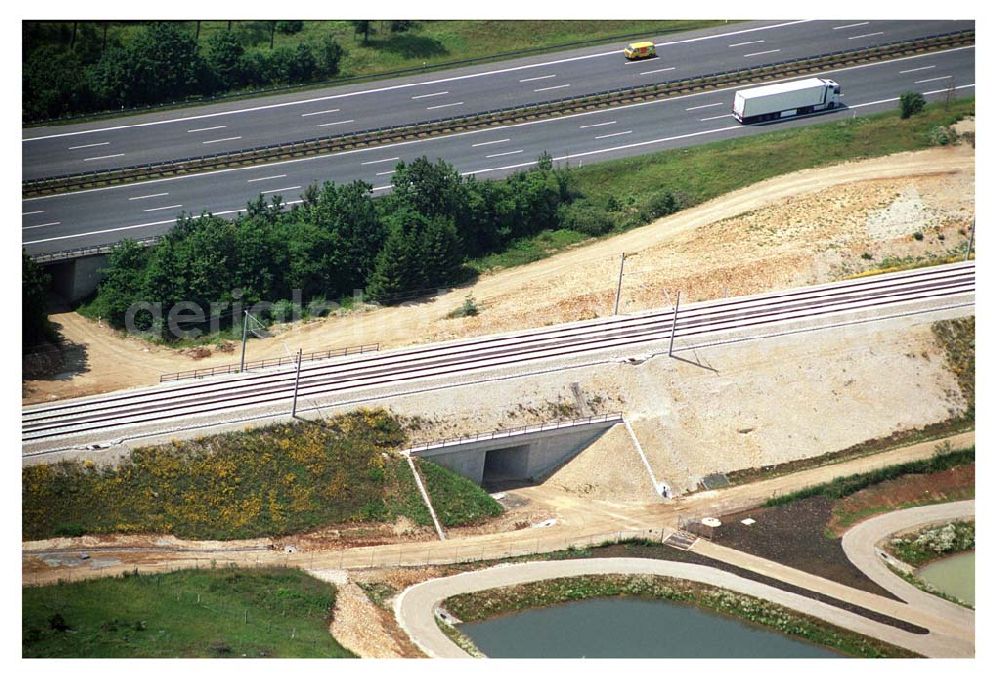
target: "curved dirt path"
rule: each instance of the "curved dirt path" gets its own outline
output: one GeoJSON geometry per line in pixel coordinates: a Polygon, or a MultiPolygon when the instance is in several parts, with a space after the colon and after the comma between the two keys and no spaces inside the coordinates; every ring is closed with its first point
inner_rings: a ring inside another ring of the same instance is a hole
{"type": "MultiPolygon", "coordinates": [[[[621,251],[647,251],[670,244],[707,225],[795,197],[813,194],[833,187],[872,180],[974,174],[975,153],[968,144],[900,154],[791,173],[751,185],[622,234],[576,247],[539,261],[482,276],[475,284],[407,305],[333,317],[297,326],[271,338],[252,341],[248,346],[248,360],[286,356],[299,347],[309,351],[379,342],[386,348],[477,335],[579,319],[581,297],[589,307],[610,311],[621,251]],[[480,316],[448,320],[444,315],[459,306],[470,293],[480,305],[480,316]]],[[[159,374],[239,362],[238,350],[231,353],[214,352],[211,356],[197,360],[181,352],[131,339],[73,313],[59,313],[50,318],[61,325],[65,338],[86,348],[86,370],[60,377],[25,382],[25,404],[157,383],[159,374]]],[[[733,268],[750,266],[759,278],[752,290],[728,289],[734,293],[759,292],[790,280],[777,280],[757,254],[732,261],[733,268]]],[[[646,287],[643,267],[663,268],[640,257],[627,279],[624,310],[631,313],[628,296],[646,287]]],[[[745,235],[733,233],[737,241],[745,235]]]]}
{"type": "Polygon", "coordinates": [[[975,621],[975,613],[971,610],[919,589],[905,581],[888,568],[880,555],[879,543],[896,533],[913,529],[925,525],[975,517],[975,500],[968,500],[912,508],[895,511],[877,516],[855,525],[842,536],[842,545],[846,555],[859,570],[879,585],[911,605],[924,607],[957,626],[966,625],[971,628],[975,621]]]}
{"type": "Polygon", "coordinates": [[[724,588],[772,601],[786,607],[824,620],[844,628],[891,643],[929,657],[960,657],[972,655],[970,643],[931,628],[931,634],[914,634],[870,620],[835,607],[706,566],[659,560],[632,558],[599,559],[534,562],[494,567],[419,583],[403,591],[394,602],[397,621],[415,644],[431,657],[468,658],[467,654],[450,640],[437,626],[433,612],[442,600],[454,595],[556,578],[585,575],[617,574],[670,576],[724,588]]]}

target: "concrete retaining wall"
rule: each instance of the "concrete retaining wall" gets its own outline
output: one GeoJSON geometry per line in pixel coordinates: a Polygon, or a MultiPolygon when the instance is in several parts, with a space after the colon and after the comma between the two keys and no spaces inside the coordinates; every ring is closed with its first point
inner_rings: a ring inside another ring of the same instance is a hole
{"type": "Polygon", "coordinates": [[[585,423],[571,427],[531,432],[490,439],[457,442],[441,447],[413,451],[411,455],[435,462],[479,484],[492,480],[520,480],[539,481],[591,444],[612,426],[618,424],[618,420],[585,423]]]}

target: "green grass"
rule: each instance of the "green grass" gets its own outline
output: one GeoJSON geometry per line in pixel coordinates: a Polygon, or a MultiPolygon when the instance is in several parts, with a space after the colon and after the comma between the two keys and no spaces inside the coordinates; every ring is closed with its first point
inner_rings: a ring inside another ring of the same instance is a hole
{"type": "MultiPolygon", "coordinates": [[[[166,533],[193,539],[242,539],[301,532],[336,523],[390,522],[403,515],[419,525],[429,526],[432,522],[407,464],[393,450],[406,440],[398,421],[383,410],[358,410],[323,422],[282,424],[133,450],[129,458],[112,467],[97,467],[88,462],[66,462],[50,465],[33,465],[22,468],[22,533],[24,540],[106,533],[166,533]]],[[[455,524],[477,521],[500,510],[499,505],[478,487],[436,466],[431,474],[430,489],[455,524]]]]}
{"type": "Polygon", "coordinates": [[[433,462],[415,459],[416,464],[425,484],[429,496],[439,520],[444,527],[458,526],[468,524],[501,514],[504,509],[493,498],[475,483],[433,462]]]}
{"type": "Polygon", "coordinates": [[[576,231],[565,229],[543,231],[534,236],[521,239],[516,241],[505,251],[488,255],[469,262],[470,267],[479,273],[522,265],[543,259],[553,254],[566,249],[571,246],[592,239],[586,235],[576,231]]]}
{"type": "Polygon", "coordinates": [[[798,170],[835,164],[845,161],[874,157],[937,146],[931,141],[930,130],[974,114],[974,99],[964,99],[950,104],[938,103],[928,105],[924,113],[902,121],[896,111],[739,138],[601,163],[574,170],[577,185],[588,198],[599,205],[612,197],[621,200],[624,195],[646,198],[667,187],[682,197],[684,207],[691,206],[763,180],[798,170]]]}
{"type": "Polygon", "coordinates": [[[965,449],[936,454],[931,458],[888,466],[871,471],[838,478],[829,482],[809,487],[787,494],[771,498],[765,504],[766,508],[791,503],[802,499],[820,495],[833,499],[842,498],[872,485],[908,474],[927,474],[975,462],[975,446],[965,449]]]}
{"type": "Polygon", "coordinates": [[[251,570],[228,568],[212,570],[188,570],[165,574],[143,574],[22,589],[22,657],[124,658],[129,657],[353,657],[352,653],[336,642],[327,630],[337,594],[334,587],[293,569],[267,569],[251,570]],[[52,629],[60,626],[57,616],[64,622],[64,630],[52,629]]]}

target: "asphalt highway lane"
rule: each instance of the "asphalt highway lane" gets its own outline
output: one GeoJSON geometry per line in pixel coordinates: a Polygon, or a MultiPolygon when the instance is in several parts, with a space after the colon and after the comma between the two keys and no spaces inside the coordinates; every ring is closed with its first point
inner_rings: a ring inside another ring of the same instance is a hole
{"type": "Polygon", "coordinates": [[[793,21],[748,22],[652,38],[659,45],[657,58],[633,62],[625,61],[620,45],[611,44],[465,68],[347,86],[73,125],[32,128],[23,131],[22,178],[30,179],[180,159],[389,126],[396,126],[593,93],[626,86],[649,84],[793,59],[974,28],[973,21],[793,21]]]}
{"type": "Polygon", "coordinates": [[[175,223],[176,214],[207,211],[230,218],[258,195],[282,195],[287,203],[295,203],[307,185],[332,180],[341,183],[360,178],[372,184],[377,195],[389,189],[395,164],[422,156],[445,159],[463,173],[492,179],[533,166],[540,155],[547,151],[557,162],[576,166],[610,159],[867,114],[896,107],[898,94],[909,89],[922,91],[931,101],[946,96],[952,86],[955,97],[974,94],[974,46],[872,64],[832,70],[822,75],[842,83],[844,108],[831,113],[765,125],[740,126],[730,115],[735,87],[605,110],[416,141],[257,166],[22,200],[22,243],[31,255],[110,243],[126,238],[138,239],[164,233],[175,223]]]}

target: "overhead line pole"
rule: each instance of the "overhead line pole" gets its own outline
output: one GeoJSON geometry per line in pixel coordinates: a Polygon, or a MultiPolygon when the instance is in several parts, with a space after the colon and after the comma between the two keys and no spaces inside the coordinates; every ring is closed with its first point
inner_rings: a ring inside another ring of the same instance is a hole
{"type": "Polygon", "coordinates": [[[239,373],[242,373],[244,369],[247,334],[248,328],[249,312],[244,309],[244,316],[242,336],[241,361],[240,364],[239,373]]]}
{"type": "Polygon", "coordinates": [[[674,339],[677,323],[680,295],[680,290],[677,290],[674,313],[671,329],[670,342],[668,352],[668,356],[672,356],[673,352],[674,339]]]}
{"type": "Polygon", "coordinates": [[[636,252],[630,253],[622,252],[621,257],[620,268],[616,293],[613,315],[617,315],[618,313],[623,278],[624,264],[626,258],[633,255],[636,252]]]}
{"type": "Polygon", "coordinates": [[[301,347],[298,352],[295,384],[294,388],[292,410],[291,414],[292,418],[296,418],[297,403],[297,399],[301,369],[302,353],[301,347]]]}

